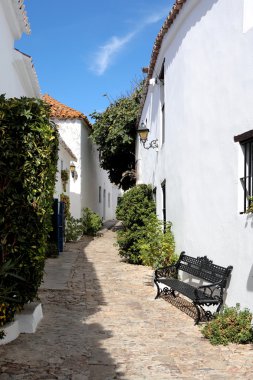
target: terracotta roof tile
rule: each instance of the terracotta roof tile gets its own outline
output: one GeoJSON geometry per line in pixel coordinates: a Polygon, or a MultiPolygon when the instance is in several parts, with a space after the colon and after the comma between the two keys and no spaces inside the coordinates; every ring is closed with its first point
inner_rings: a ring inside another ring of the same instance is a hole
{"type": "Polygon", "coordinates": [[[15,0],[18,8],[22,16],[23,21],[26,31],[27,34],[30,34],[31,31],[30,26],[28,19],[27,14],[25,9],[24,0],[15,0]]]}
{"type": "MultiPolygon", "coordinates": [[[[171,10],[157,36],[153,46],[148,72],[143,90],[143,95],[141,107],[141,113],[145,102],[148,90],[149,82],[149,81],[152,77],[154,70],[155,66],[165,34],[166,34],[173,23],[184,4],[188,0],[175,0],[175,2],[171,9],[171,10]]],[[[142,116],[140,112],[139,118],[142,116]]]]}
{"type": "Polygon", "coordinates": [[[42,98],[46,103],[50,105],[51,109],[51,117],[54,118],[61,120],[72,119],[79,119],[85,121],[86,124],[91,128],[92,128],[92,126],[87,117],[83,113],[65,105],[56,100],[47,94],[44,94],[42,98]]]}
{"type": "Polygon", "coordinates": [[[150,61],[148,75],[148,79],[151,79],[157,59],[161,46],[163,39],[169,28],[170,28],[177,16],[184,4],[187,0],[176,0],[168,16],[165,21],[156,38],[153,48],[150,61]]]}

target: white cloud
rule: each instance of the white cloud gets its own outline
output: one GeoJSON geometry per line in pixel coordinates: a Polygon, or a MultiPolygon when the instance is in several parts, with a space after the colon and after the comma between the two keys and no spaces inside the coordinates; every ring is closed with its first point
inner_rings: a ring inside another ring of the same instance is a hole
{"type": "Polygon", "coordinates": [[[155,13],[151,15],[149,15],[141,21],[139,23],[138,27],[135,28],[135,30],[122,37],[114,36],[107,42],[102,46],[100,47],[98,51],[95,55],[95,60],[91,69],[93,71],[98,75],[103,75],[104,73],[110,65],[114,57],[132,40],[134,36],[148,26],[148,25],[156,23],[166,17],[168,13],[168,8],[159,13],[155,13]]]}
{"type": "Polygon", "coordinates": [[[95,65],[93,69],[97,74],[98,75],[102,75],[106,70],[110,64],[114,56],[128,43],[129,43],[136,33],[137,32],[132,32],[123,37],[121,37],[113,36],[106,44],[99,48],[99,50],[96,55],[95,58],[95,65]]]}
{"type": "Polygon", "coordinates": [[[166,9],[166,10],[159,13],[153,14],[149,16],[144,20],[143,25],[144,26],[148,25],[153,24],[161,20],[165,19],[165,18],[168,14],[168,9],[166,9]]]}

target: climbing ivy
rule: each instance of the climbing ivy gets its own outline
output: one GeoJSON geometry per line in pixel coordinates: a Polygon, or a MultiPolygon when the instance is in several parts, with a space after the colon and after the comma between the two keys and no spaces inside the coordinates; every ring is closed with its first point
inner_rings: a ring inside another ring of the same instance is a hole
{"type": "Polygon", "coordinates": [[[51,229],[51,221],[52,205],[58,154],[58,134],[54,125],[49,122],[49,108],[42,100],[24,97],[7,99],[1,94],[0,99],[0,266],[8,261],[18,263],[15,268],[15,275],[10,276],[3,273],[0,281],[1,285],[0,292],[0,302],[4,302],[4,297],[8,299],[8,304],[12,304],[18,298],[21,305],[35,298],[42,279],[48,236],[51,229]],[[4,291],[10,287],[12,293],[5,295],[4,291]]]}

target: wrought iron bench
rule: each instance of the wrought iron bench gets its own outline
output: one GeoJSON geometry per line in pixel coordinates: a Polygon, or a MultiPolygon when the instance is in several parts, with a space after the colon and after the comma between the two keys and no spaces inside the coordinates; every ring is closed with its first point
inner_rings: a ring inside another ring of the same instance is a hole
{"type": "Polygon", "coordinates": [[[196,258],[189,256],[182,252],[177,262],[173,265],[166,267],[157,269],[155,272],[155,277],[154,281],[157,287],[157,294],[155,300],[163,294],[166,295],[171,294],[175,297],[177,296],[175,292],[179,293],[192,300],[197,312],[197,317],[194,324],[198,324],[201,320],[201,314],[205,316],[209,320],[213,317],[214,313],[209,310],[205,310],[203,306],[217,306],[215,313],[218,313],[223,303],[223,293],[230,275],[233,268],[232,266],[228,266],[227,268],[216,265],[205,256],[196,258]],[[178,271],[186,272],[191,275],[196,279],[200,279],[205,281],[204,285],[197,286],[181,280],[178,277],[178,271]]]}

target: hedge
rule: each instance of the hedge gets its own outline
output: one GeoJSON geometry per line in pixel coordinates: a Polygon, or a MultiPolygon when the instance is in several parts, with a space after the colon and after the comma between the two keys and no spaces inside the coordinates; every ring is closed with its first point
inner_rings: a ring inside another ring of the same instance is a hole
{"type": "Polygon", "coordinates": [[[8,261],[7,270],[3,270],[0,276],[0,304],[6,302],[21,305],[36,298],[38,289],[42,280],[46,250],[51,224],[52,204],[58,155],[58,133],[56,127],[49,120],[49,108],[42,100],[24,97],[7,99],[1,94],[0,99],[0,264],[4,269],[8,261]],[[9,294],[5,294],[7,289],[10,289],[9,294]]]}
{"type": "Polygon", "coordinates": [[[140,184],[125,192],[120,202],[117,207],[116,212],[117,219],[122,221],[123,230],[118,231],[117,240],[119,247],[119,254],[127,260],[128,262],[136,264],[142,264],[142,260],[140,252],[139,242],[146,236],[146,221],[151,215],[155,215],[155,209],[156,211],[155,203],[153,199],[152,189],[150,185],[140,184]]]}

